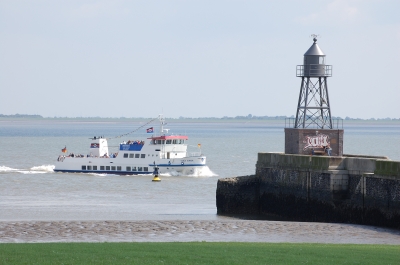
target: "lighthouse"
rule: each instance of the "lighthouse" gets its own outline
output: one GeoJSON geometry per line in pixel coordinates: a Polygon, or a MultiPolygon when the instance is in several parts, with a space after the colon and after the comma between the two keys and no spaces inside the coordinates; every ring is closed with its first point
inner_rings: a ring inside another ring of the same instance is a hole
{"type": "Polygon", "coordinates": [[[303,56],[303,65],[297,65],[296,72],[296,76],[301,78],[300,92],[299,92],[296,115],[294,122],[290,122],[288,128],[285,128],[285,153],[289,154],[320,155],[328,155],[341,156],[343,153],[343,128],[338,129],[343,124],[337,121],[333,123],[331,113],[331,107],[328,90],[328,77],[332,77],[332,65],[326,65],[326,56],[317,43],[317,35],[313,35],[313,43],[303,56]],[[325,151],[329,149],[329,153],[325,151]]]}
{"type": "Polygon", "coordinates": [[[301,83],[295,123],[295,128],[316,128],[323,129],[325,128],[332,129],[332,122],[328,91],[328,77],[332,77],[332,65],[325,65],[326,57],[318,45],[316,37],[313,38],[314,42],[304,55],[304,61],[303,65],[298,65],[296,71],[297,77],[301,77],[301,83]]]}

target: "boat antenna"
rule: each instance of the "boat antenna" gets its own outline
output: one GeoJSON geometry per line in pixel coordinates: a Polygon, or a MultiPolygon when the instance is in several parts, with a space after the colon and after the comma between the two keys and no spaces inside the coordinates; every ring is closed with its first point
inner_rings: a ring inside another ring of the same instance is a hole
{"type": "Polygon", "coordinates": [[[105,138],[108,139],[120,138],[122,137],[133,133],[146,126],[157,119],[159,118],[157,117],[158,118],[154,118],[149,121],[141,126],[130,132],[117,136],[111,138],[111,137],[109,138],[105,138]]]}
{"type": "Polygon", "coordinates": [[[163,114],[159,114],[158,118],[160,122],[160,135],[162,134],[164,130],[163,127],[165,123],[165,117],[164,119],[163,114]]]}
{"type": "Polygon", "coordinates": [[[162,135],[164,131],[166,131],[168,135],[168,131],[171,129],[164,129],[164,125],[166,125],[164,116],[162,115],[164,114],[159,114],[159,117],[158,118],[160,122],[160,135],[162,135]]]}

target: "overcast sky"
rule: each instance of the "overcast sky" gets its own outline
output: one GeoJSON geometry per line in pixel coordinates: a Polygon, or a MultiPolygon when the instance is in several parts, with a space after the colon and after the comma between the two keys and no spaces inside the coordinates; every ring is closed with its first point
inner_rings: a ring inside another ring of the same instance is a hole
{"type": "Polygon", "coordinates": [[[153,117],[161,113],[168,117],[218,117],[250,114],[260,116],[295,115],[296,111],[301,79],[296,76],[296,66],[303,63],[303,55],[312,44],[311,34],[320,34],[318,44],[326,56],[326,63],[333,66],[333,77],[327,78],[332,116],[359,118],[400,118],[400,1],[359,0],[239,1],[149,1],[36,1],[0,0],[0,114],[37,114],[47,117],[59,116],[142,117],[153,117]]]}

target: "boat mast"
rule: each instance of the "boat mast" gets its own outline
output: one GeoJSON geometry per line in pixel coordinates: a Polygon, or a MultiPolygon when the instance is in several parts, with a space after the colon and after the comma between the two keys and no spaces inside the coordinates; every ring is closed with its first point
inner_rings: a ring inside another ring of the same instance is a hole
{"type": "Polygon", "coordinates": [[[165,125],[165,119],[162,114],[159,115],[160,127],[160,136],[163,134],[164,130],[163,126],[165,125]]]}

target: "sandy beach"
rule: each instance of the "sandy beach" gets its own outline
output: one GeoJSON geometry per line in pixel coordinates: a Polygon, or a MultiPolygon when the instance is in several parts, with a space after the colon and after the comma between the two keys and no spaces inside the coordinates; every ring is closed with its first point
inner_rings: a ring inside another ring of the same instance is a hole
{"type": "Polygon", "coordinates": [[[0,222],[0,243],[69,242],[187,242],[196,241],[219,242],[280,242],[335,243],[368,244],[400,244],[400,231],[383,228],[348,224],[315,223],[303,222],[264,221],[242,220],[214,221],[207,220],[203,221],[199,220],[192,221],[179,220],[175,221],[14,221],[0,222]]]}

